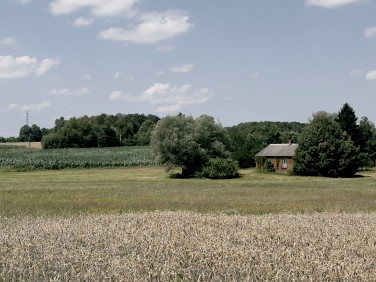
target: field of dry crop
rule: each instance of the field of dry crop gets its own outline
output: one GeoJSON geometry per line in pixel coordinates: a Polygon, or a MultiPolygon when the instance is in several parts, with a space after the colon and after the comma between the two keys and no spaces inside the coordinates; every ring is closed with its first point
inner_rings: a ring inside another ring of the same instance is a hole
{"type": "Polygon", "coordinates": [[[361,280],[376,281],[376,213],[347,214],[325,213],[316,213],[308,215],[279,214],[258,216],[214,214],[201,214],[193,212],[161,212],[63,217],[32,217],[12,218],[0,217],[0,280],[13,281],[67,280],[104,281],[122,280],[127,281],[180,281],[237,281],[256,280],[303,281],[336,280],[357,281],[361,280]]]}

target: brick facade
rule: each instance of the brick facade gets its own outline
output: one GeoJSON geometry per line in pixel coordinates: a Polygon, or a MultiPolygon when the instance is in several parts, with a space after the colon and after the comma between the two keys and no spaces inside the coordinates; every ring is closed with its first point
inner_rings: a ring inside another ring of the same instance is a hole
{"type": "MultiPolygon", "coordinates": [[[[275,168],[275,171],[278,172],[287,172],[288,170],[292,170],[294,162],[292,157],[279,157],[275,158],[267,157],[266,159],[270,161],[270,163],[272,163],[275,168]],[[286,168],[282,168],[282,160],[285,159],[286,161],[287,166],[286,168]],[[276,167],[277,159],[279,159],[279,166],[278,168],[276,167]]],[[[260,169],[258,167],[257,161],[256,164],[256,169],[260,169]]]]}
{"type": "Polygon", "coordinates": [[[279,157],[275,158],[266,158],[274,165],[276,173],[277,172],[287,172],[287,170],[291,170],[293,166],[293,159],[290,157],[279,157]],[[284,168],[282,168],[282,162],[284,158],[286,161],[287,166],[284,168]],[[277,161],[278,158],[279,160],[279,166],[278,168],[276,167],[277,161]]]}

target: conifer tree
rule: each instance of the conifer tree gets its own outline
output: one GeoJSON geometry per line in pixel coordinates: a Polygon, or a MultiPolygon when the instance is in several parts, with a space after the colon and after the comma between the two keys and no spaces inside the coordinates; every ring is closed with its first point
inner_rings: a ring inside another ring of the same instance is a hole
{"type": "Polygon", "coordinates": [[[342,130],[346,132],[351,138],[351,139],[357,147],[358,146],[360,145],[359,134],[359,129],[357,123],[357,118],[353,109],[348,103],[345,103],[338,113],[337,121],[339,124],[342,130]]]}

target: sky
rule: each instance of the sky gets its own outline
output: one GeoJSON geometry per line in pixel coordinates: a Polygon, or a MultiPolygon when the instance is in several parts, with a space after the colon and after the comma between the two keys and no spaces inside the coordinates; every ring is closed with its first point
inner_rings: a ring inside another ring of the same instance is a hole
{"type": "Polygon", "coordinates": [[[27,112],[29,117],[29,125],[36,124],[41,127],[52,128],[56,119],[106,114],[128,113],[153,114],[161,117],[181,113],[195,117],[205,114],[212,116],[226,127],[249,121],[289,121],[306,122],[316,111],[338,112],[346,101],[353,107],[358,118],[366,116],[376,124],[376,0],[204,0],[0,0],[0,137],[18,136],[19,130],[26,122],[27,112]]]}

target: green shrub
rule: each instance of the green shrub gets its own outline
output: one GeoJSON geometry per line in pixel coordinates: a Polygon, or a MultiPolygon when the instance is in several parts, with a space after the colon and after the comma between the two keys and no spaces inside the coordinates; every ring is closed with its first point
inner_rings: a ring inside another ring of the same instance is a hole
{"type": "Polygon", "coordinates": [[[275,168],[273,164],[268,160],[267,159],[264,163],[264,169],[269,172],[275,172],[275,168]]]}
{"type": "Polygon", "coordinates": [[[228,179],[235,178],[239,177],[238,169],[239,169],[237,161],[235,161],[230,158],[213,158],[215,159],[210,159],[208,163],[202,170],[200,174],[200,176],[212,179],[228,179]]]}

